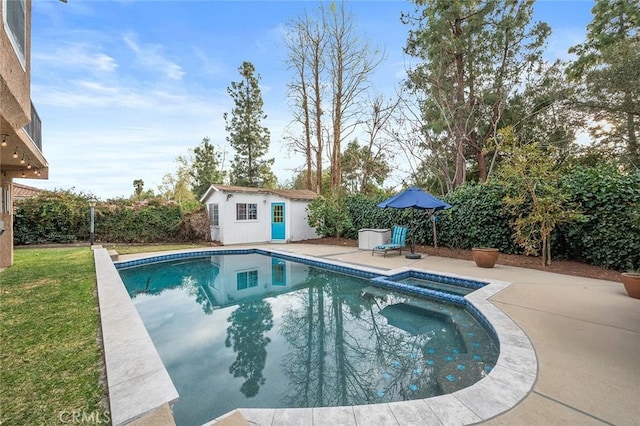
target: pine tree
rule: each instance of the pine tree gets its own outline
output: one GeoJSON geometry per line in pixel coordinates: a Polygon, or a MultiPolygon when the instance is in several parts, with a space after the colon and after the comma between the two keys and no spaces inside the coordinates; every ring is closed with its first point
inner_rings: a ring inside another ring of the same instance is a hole
{"type": "Polygon", "coordinates": [[[569,65],[567,75],[576,85],[575,105],[591,114],[597,124],[590,129],[591,135],[607,145],[607,150],[620,146],[620,152],[624,153],[628,164],[635,168],[640,168],[640,6],[636,0],[601,0],[596,3],[592,10],[593,20],[587,27],[586,41],[573,47],[568,51],[577,55],[577,59],[569,65]]]}
{"type": "Polygon", "coordinates": [[[192,179],[193,185],[192,190],[196,198],[200,199],[211,185],[217,183],[222,183],[224,178],[224,172],[220,168],[220,153],[215,151],[214,147],[210,142],[210,138],[204,138],[199,146],[193,149],[193,160],[191,169],[189,173],[192,179]]]}
{"type": "Polygon", "coordinates": [[[228,135],[227,139],[236,152],[230,171],[230,181],[232,185],[256,187],[275,187],[276,178],[271,169],[275,159],[263,159],[269,150],[270,136],[269,130],[261,125],[261,121],[267,118],[263,111],[263,101],[259,85],[260,76],[255,73],[255,68],[253,64],[245,61],[238,70],[243,79],[232,83],[227,89],[235,104],[230,114],[224,114],[228,135]]]}
{"type": "Polygon", "coordinates": [[[403,22],[415,28],[410,30],[405,52],[418,60],[417,65],[408,71],[408,86],[419,98],[421,115],[427,124],[424,130],[430,137],[451,142],[442,147],[442,154],[453,157],[453,166],[447,166],[446,174],[452,174],[454,188],[465,183],[470,156],[474,158],[480,180],[485,180],[488,173],[484,147],[496,135],[510,95],[522,85],[526,77],[543,63],[542,54],[545,41],[551,31],[547,24],[533,22],[533,0],[507,2],[494,0],[480,2],[473,0],[412,0],[416,5],[415,13],[403,15],[403,22]]]}

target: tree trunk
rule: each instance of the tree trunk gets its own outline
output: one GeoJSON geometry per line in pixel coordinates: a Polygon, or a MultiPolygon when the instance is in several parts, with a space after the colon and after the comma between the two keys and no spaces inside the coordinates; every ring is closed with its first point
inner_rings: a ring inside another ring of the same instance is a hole
{"type": "MultiPolygon", "coordinates": [[[[454,135],[456,150],[456,156],[454,186],[459,187],[466,181],[466,163],[464,154],[465,140],[465,118],[464,114],[460,113],[455,115],[454,131],[454,135]]],[[[465,87],[464,54],[460,52],[455,52],[456,79],[455,83],[456,89],[456,107],[463,108],[465,104],[465,87]]],[[[454,23],[454,37],[457,39],[462,37],[462,25],[463,19],[456,19],[454,23]]]]}

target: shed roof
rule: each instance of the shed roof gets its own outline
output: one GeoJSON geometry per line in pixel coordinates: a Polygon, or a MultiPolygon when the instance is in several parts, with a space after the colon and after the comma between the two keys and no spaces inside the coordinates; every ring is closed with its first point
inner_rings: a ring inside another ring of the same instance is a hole
{"type": "Polygon", "coordinates": [[[201,199],[201,201],[208,197],[212,191],[243,193],[270,194],[276,195],[286,199],[295,200],[310,201],[316,198],[318,196],[315,192],[308,190],[295,190],[275,189],[265,188],[247,187],[215,184],[210,186],[210,187],[201,199]]]}

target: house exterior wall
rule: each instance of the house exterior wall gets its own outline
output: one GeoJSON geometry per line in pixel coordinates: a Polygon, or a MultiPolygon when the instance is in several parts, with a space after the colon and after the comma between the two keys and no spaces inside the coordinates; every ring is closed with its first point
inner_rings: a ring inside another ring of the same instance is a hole
{"type": "Polygon", "coordinates": [[[0,218],[1,226],[4,230],[0,236],[0,268],[5,268],[13,264],[13,206],[12,183],[10,178],[3,178],[0,174],[0,218]]]}
{"type": "MultiPolygon", "coordinates": [[[[4,126],[9,126],[13,129],[19,129],[30,121],[30,74],[31,68],[30,64],[31,26],[31,0],[27,0],[25,5],[26,23],[25,67],[23,69],[5,28],[5,0],[0,0],[0,55],[0,96],[1,100],[0,113],[4,122],[4,126]]],[[[8,133],[4,129],[0,129],[2,133],[8,133]]]]}
{"type": "Polygon", "coordinates": [[[320,237],[315,230],[316,229],[309,226],[307,218],[308,214],[306,210],[309,202],[297,200],[291,200],[289,211],[287,215],[287,224],[289,229],[288,234],[290,241],[300,241],[310,239],[315,239],[320,237]]]}
{"type": "MultiPolygon", "coordinates": [[[[24,5],[24,63],[19,59],[6,28],[6,14],[7,0],[0,0],[0,133],[3,139],[9,136],[14,149],[19,148],[22,153],[31,153],[30,145],[25,142],[28,137],[22,128],[31,121],[30,82],[31,60],[31,0],[25,0],[24,5]]],[[[12,170],[6,166],[13,161],[9,146],[5,146],[0,153],[0,220],[4,229],[0,237],[0,268],[5,268],[13,265],[13,177],[19,176],[17,171],[12,170]]],[[[45,157],[37,157],[34,152],[33,158],[45,157]]]]}

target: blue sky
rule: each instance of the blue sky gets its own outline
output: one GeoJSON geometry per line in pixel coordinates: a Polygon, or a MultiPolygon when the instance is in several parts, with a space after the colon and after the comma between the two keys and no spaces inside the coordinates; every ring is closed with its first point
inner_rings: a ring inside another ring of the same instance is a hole
{"type": "MultiPolygon", "coordinates": [[[[240,80],[237,70],[243,61],[251,61],[260,75],[265,112],[268,116],[264,123],[271,131],[270,157],[275,158],[274,171],[281,183],[292,179],[295,168],[303,165],[303,158],[291,153],[283,140],[283,132],[291,118],[287,103],[286,86],[292,75],[286,67],[286,51],[282,41],[287,22],[306,11],[313,12],[320,4],[316,1],[157,1],[139,0],[105,1],[71,0],[66,4],[53,0],[32,0],[32,99],[43,122],[43,151],[50,165],[49,181],[21,180],[24,184],[50,189],[72,189],[92,194],[101,199],[131,196],[134,179],[143,179],[146,188],[156,191],[166,173],[175,173],[177,156],[186,155],[207,135],[215,145],[227,146],[223,115],[234,106],[226,90],[231,82],[240,80]]],[[[385,58],[372,77],[373,87],[378,92],[391,93],[402,80],[406,66],[412,60],[401,53],[409,28],[400,23],[400,12],[413,10],[408,1],[382,0],[378,1],[347,1],[358,29],[373,45],[385,50],[385,58]]],[[[547,48],[547,59],[567,58],[567,48],[583,40],[587,24],[591,21],[592,0],[537,0],[534,19],[546,21],[554,29],[547,48]]],[[[227,147],[227,167],[234,151],[227,147]]]]}

